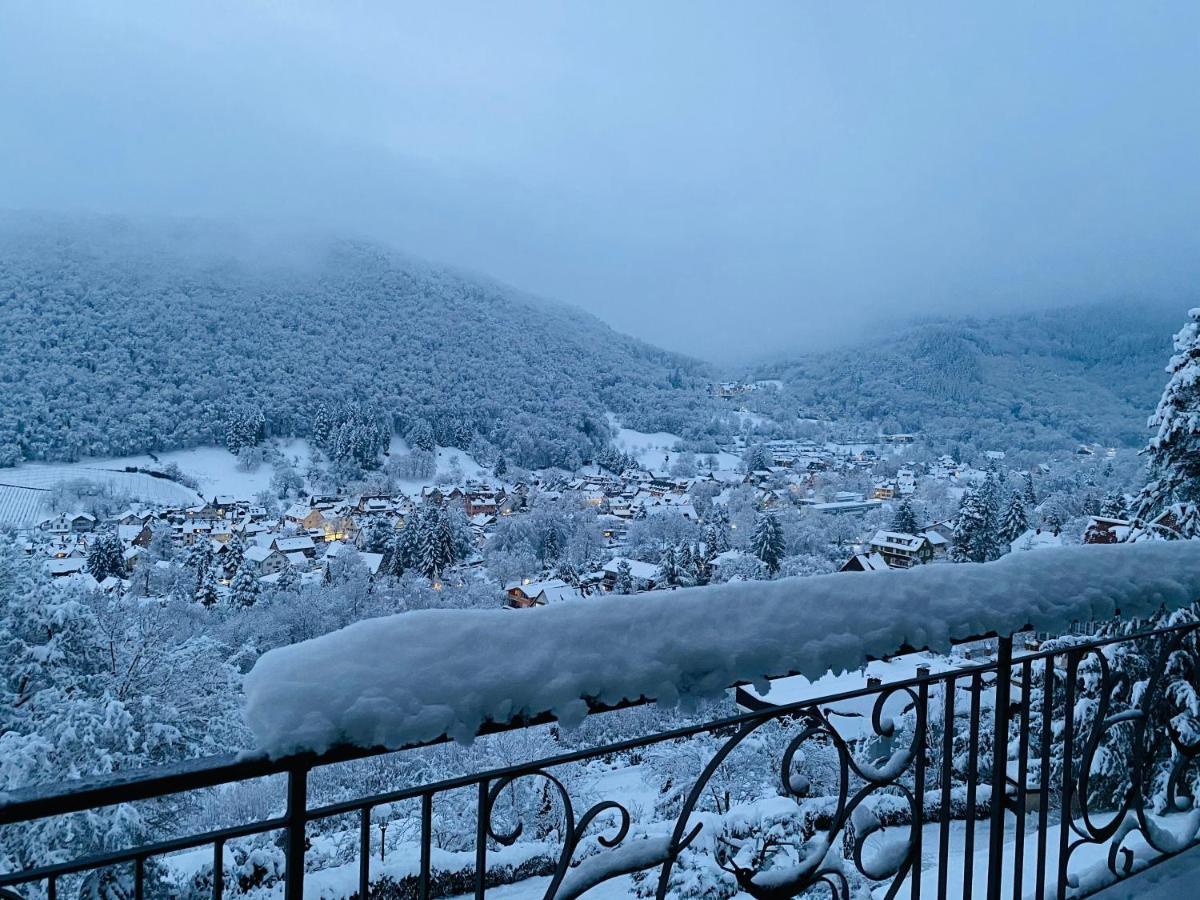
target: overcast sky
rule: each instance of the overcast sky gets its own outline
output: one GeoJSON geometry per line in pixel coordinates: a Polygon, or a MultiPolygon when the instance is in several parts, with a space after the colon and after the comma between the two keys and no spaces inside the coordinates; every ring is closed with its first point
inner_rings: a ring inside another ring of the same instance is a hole
{"type": "Polygon", "coordinates": [[[376,237],[416,254],[485,272],[530,291],[578,305],[647,340],[709,358],[734,359],[852,337],[864,327],[928,312],[982,311],[1118,297],[1195,301],[1200,278],[1200,4],[1113,3],[750,3],[338,3],[14,2],[0,4],[0,206],[283,220],[376,237]]]}

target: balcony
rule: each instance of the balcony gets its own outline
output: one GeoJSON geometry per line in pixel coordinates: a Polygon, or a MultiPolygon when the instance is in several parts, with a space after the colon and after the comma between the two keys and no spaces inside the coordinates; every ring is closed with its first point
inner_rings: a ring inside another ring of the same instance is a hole
{"type": "Polygon", "coordinates": [[[120,847],[54,847],[42,861],[0,860],[0,889],[22,898],[277,895],[287,898],[504,896],[513,897],[1083,897],[1120,889],[1136,895],[1168,866],[1190,870],[1200,822],[1194,797],[1200,751],[1200,628],[1193,602],[1200,593],[1200,545],[1183,543],[1045,551],[983,566],[932,566],[899,573],[861,573],[582,602],[523,613],[470,614],[451,630],[452,614],[411,614],[360,625],[265,656],[248,681],[247,716],[260,743],[257,752],[0,795],[0,827],[38,835],[40,826],[122,809],[150,824],[148,839],[120,847]],[[885,654],[990,634],[997,653],[938,671],[708,718],[731,689],[751,683],[761,698],[771,676],[820,676],[885,654]],[[1064,633],[1083,619],[1110,623],[1095,634],[1014,647],[1014,632],[1064,633]],[[652,698],[684,710],[678,727],[638,728],[652,698]],[[475,766],[481,745],[504,766],[475,766]],[[195,814],[214,798],[222,799],[220,816],[195,814]]]}

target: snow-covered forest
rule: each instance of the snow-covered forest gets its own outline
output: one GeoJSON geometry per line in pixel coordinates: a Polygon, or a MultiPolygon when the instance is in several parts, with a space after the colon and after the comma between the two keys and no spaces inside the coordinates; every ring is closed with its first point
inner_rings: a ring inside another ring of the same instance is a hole
{"type": "Polygon", "coordinates": [[[271,239],[259,247],[235,229],[201,223],[167,226],[121,220],[37,218],[13,214],[0,219],[0,280],[3,404],[0,408],[0,466],[27,460],[68,460],[225,443],[231,424],[256,419],[265,434],[309,436],[321,404],[369,406],[385,428],[403,436],[423,426],[442,444],[459,446],[492,463],[501,453],[519,465],[577,467],[609,442],[606,409],[620,414],[629,427],[700,435],[715,416],[705,366],[617,333],[578,310],[527,297],[484,278],[442,270],[363,242],[271,239]]]}
{"type": "MultiPolygon", "coordinates": [[[[847,347],[762,366],[755,377],[781,379],[786,389],[776,396],[781,407],[799,415],[881,422],[885,431],[937,433],[942,439],[980,445],[1046,450],[1074,442],[1096,442],[1137,447],[1144,441],[1143,417],[1161,391],[1161,366],[1182,311],[1179,305],[1121,300],[1028,313],[893,322],[866,332],[847,347]]],[[[755,397],[768,410],[771,396],[755,397]]]]}

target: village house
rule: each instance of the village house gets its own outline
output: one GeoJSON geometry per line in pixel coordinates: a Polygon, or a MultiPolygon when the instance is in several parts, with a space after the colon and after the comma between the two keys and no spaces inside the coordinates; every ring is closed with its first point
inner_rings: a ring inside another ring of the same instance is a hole
{"type": "Polygon", "coordinates": [[[284,554],[300,553],[309,558],[315,557],[315,544],[311,536],[305,535],[290,537],[275,537],[270,544],[270,548],[284,554]]]}
{"type": "Polygon", "coordinates": [[[896,488],[893,482],[886,480],[877,480],[874,484],[871,495],[873,499],[884,501],[893,499],[896,495],[896,488]]]}
{"type": "Polygon", "coordinates": [[[506,585],[506,606],[515,609],[545,605],[579,598],[581,593],[561,579],[554,578],[536,582],[524,580],[506,585]]]}
{"type": "Polygon", "coordinates": [[[96,517],[86,512],[79,512],[71,514],[64,513],[43,521],[39,525],[40,529],[52,534],[83,533],[94,531],[96,526],[96,517]]]}
{"type": "Polygon", "coordinates": [[[886,571],[891,568],[881,554],[872,552],[855,554],[840,568],[839,572],[859,572],[886,571]]]}
{"type": "Polygon", "coordinates": [[[325,524],[325,516],[322,509],[297,503],[292,505],[284,514],[285,521],[294,524],[301,530],[308,531],[319,528],[325,524]]]}
{"type": "Polygon", "coordinates": [[[278,550],[268,547],[255,546],[246,549],[243,558],[243,564],[248,566],[252,572],[261,577],[276,574],[283,571],[289,564],[286,556],[278,550]]]}
{"type": "Polygon", "coordinates": [[[1131,522],[1124,519],[1094,516],[1089,519],[1081,541],[1086,544],[1114,544],[1124,541],[1129,534],[1131,522]]]}
{"type": "Polygon", "coordinates": [[[633,582],[634,591],[653,591],[662,579],[662,569],[657,565],[634,559],[622,557],[614,557],[605,564],[602,570],[602,584],[605,590],[613,591],[622,563],[627,563],[630,568],[630,575],[633,582]]]}
{"type": "Polygon", "coordinates": [[[933,550],[929,540],[924,534],[918,535],[880,530],[868,542],[869,552],[883,558],[887,565],[893,568],[910,568],[915,565],[929,562],[933,557],[933,550]]]}

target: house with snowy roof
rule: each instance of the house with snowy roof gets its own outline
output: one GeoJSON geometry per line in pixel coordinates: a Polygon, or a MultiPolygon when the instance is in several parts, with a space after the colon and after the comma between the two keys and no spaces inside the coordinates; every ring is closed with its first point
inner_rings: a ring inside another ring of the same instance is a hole
{"type": "Polygon", "coordinates": [[[933,550],[929,540],[923,533],[918,535],[881,530],[876,532],[868,543],[869,553],[880,555],[891,568],[907,568],[928,562],[933,558],[933,550]]]}
{"type": "Polygon", "coordinates": [[[284,570],[289,564],[287,557],[279,551],[269,547],[256,546],[245,549],[243,556],[243,565],[249,566],[251,571],[261,577],[278,573],[284,570]]]}
{"type": "Polygon", "coordinates": [[[616,583],[622,563],[628,564],[635,590],[642,591],[652,590],[662,581],[662,570],[658,565],[626,557],[614,557],[605,564],[602,570],[603,575],[602,582],[605,589],[611,591],[616,583]]]}
{"type": "Polygon", "coordinates": [[[558,578],[539,581],[522,580],[506,585],[506,606],[515,609],[546,605],[581,598],[579,590],[558,578]]]}
{"type": "Polygon", "coordinates": [[[39,528],[43,531],[53,534],[82,533],[94,531],[96,524],[96,517],[86,512],[78,512],[74,513],[63,513],[45,520],[39,523],[39,528]]]}
{"type": "Polygon", "coordinates": [[[315,556],[315,543],[312,537],[304,535],[292,537],[275,537],[270,544],[270,548],[285,554],[297,552],[301,553],[307,557],[315,556]]]}
{"type": "Polygon", "coordinates": [[[1128,536],[1132,523],[1125,519],[1098,516],[1094,516],[1089,519],[1082,537],[1082,542],[1086,544],[1114,544],[1124,541],[1128,536]]]}
{"type": "Polygon", "coordinates": [[[859,572],[886,571],[891,568],[882,555],[873,552],[855,554],[840,568],[839,572],[859,572]]]}

